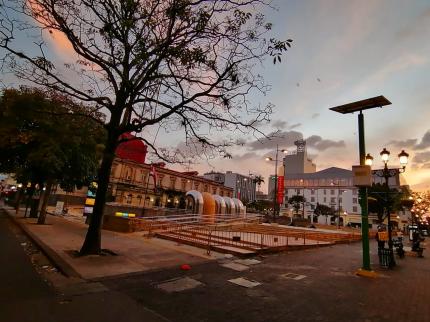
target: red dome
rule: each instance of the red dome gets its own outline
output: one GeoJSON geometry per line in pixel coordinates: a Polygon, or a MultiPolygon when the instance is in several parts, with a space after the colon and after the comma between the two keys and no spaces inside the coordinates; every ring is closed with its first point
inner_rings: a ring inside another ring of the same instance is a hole
{"type": "Polygon", "coordinates": [[[116,155],[120,158],[134,161],[138,163],[144,164],[147,152],[147,146],[143,143],[144,142],[130,133],[126,133],[121,135],[120,139],[128,139],[129,141],[124,142],[119,145],[116,150],[116,155]]]}

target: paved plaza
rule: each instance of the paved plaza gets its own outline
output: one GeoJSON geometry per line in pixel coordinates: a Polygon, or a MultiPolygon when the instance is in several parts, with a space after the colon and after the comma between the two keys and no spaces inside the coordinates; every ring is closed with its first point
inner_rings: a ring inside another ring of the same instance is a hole
{"type": "MultiPolygon", "coordinates": [[[[7,257],[15,259],[6,262],[1,271],[2,280],[8,280],[8,287],[1,293],[3,302],[1,313],[7,321],[215,321],[376,321],[429,321],[430,308],[427,301],[430,294],[430,255],[420,258],[407,256],[403,259],[397,259],[398,265],[392,271],[379,268],[375,242],[371,242],[372,268],[378,272],[378,278],[357,277],[354,273],[361,265],[361,243],[357,242],[292,252],[286,252],[243,259],[221,254],[205,255],[202,250],[165,241],[159,244],[154,240],[155,249],[142,242],[140,247],[132,241],[120,241],[124,239],[135,240],[136,236],[128,236],[103,231],[103,239],[114,245],[109,239],[115,235],[117,256],[113,261],[120,261],[126,256],[125,264],[129,261],[128,253],[142,253],[151,259],[151,269],[145,269],[144,257],[140,257],[140,272],[132,262],[134,270],[125,275],[126,266],[114,274],[115,268],[106,264],[109,259],[92,258],[87,260],[85,266],[88,271],[106,272],[105,276],[91,274],[85,277],[65,277],[55,271],[53,264],[33,265],[36,270],[49,270],[54,272],[37,274],[26,257],[24,244],[29,243],[11,234],[12,221],[2,216],[2,246],[10,245],[7,257]],[[132,246],[121,251],[121,243],[132,246]],[[188,264],[191,269],[181,269],[181,264],[188,264]],[[163,250],[158,257],[154,249],[163,250]],[[89,268],[89,261],[95,265],[89,268]],[[26,310],[17,310],[21,306],[26,310]]],[[[61,225],[60,219],[48,216],[51,226],[61,225]]],[[[52,229],[49,225],[37,229],[52,229]]],[[[65,243],[60,235],[59,242],[65,243]]],[[[77,236],[75,243],[82,238],[77,236]]]]}

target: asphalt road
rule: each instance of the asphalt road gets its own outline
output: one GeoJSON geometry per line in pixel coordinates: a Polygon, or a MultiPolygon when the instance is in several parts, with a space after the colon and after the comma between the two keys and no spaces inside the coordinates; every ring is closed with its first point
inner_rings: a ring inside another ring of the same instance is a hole
{"type": "Polygon", "coordinates": [[[139,304],[115,290],[111,290],[96,282],[89,282],[76,280],[72,281],[61,277],[56,279],[61,285],[56,285],[56,288],[50,286],[36,270],[21,244],[30,242],[24,236],[13,232],[17,229],[0,208],[0,322],[95,322],[99,321],[108,322],[128,321],[132,322],[139,321],[167,321],[163,317],[139,304]]]}

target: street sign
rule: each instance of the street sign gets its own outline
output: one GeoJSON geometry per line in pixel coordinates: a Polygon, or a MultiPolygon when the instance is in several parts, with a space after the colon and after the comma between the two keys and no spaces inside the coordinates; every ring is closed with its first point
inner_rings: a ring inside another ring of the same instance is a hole
{"type": "Polygon", "coordinates": [[[367,165],[355,165],[357,166],[352,166],[353,178],[353,185],[355,186],[362,187],[366,187],[371,186],[372,182],[372,178],[371,167],[367,165]]]}

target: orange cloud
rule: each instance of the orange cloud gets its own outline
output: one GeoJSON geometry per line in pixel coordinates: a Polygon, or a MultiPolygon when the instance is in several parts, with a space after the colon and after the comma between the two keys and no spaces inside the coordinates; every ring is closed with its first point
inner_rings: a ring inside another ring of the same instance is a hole
{"type": "Polygon", "coordinates": [[[54,29],[49,29],[49,26],[52,25],[51,21],[51,17],[44,8],[40,1],[36,0],[27,0],[28,7],[32,10],[34,18],[41,27],[47,27],[48,37],[50,43],[52,44],[55,51],[58,55],[69,57],[75,55],[75,52],[71,44],[64,33],[54,29]]]}

